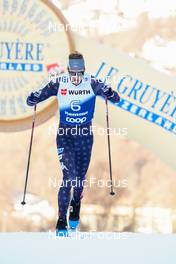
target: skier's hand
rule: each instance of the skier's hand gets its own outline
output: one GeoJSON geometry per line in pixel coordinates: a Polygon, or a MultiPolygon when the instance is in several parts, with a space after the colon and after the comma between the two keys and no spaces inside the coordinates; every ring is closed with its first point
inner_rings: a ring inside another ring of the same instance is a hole
{"type": "Polygon", "coordinates": [[[29,106],[33,106],[39,102],[39,93],[37,92],[33,93],[33,91],[30,96],[27,97],[27,103],[29,106]]]}
{"type": "Polygon", "coordinates": [[[110,86],[104,86],[102,89],[104,94],[107,98],[111,98],[109,97],[113,96],[113,91],[110,86]]]}
{"type": "Polygon", "coordinates": [[[107,99],[111,101],[112,102],[116,103],[119,102],[120,98],[120,97],[116,91],[112,90],[112,88],[110,86],[106,85],[103,87],[103,92],[107,99]]]}

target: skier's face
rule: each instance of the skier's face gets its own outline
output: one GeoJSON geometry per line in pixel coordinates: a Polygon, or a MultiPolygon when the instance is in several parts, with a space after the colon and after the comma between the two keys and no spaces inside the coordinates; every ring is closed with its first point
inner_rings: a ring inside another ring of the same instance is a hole
{"type": "Polygon", "coordinates": [[[69,71],[70,78],[72,83],[75,85],[81,84],[80,83],[82,80],[84,73],[84,71],[69,71]]]}

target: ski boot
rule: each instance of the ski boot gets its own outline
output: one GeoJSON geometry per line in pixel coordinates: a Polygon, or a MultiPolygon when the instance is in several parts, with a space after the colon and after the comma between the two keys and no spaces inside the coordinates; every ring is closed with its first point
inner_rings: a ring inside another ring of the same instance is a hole
{"type": "Polygon", "coordinates": [[[56,225],[56,236],[64,237],[68,237],[67,221],[66,217],[62,217],[60,215],[56,225]]]}
{"type": "Polygon", "coordinates": [[[77,227],[79,223],[79,219],[80,209],[81,204],[80,201],[77,203],[73,200],[75,199],[72,199],[70,205],[69,223],[69,225],[70,229],[75,230],[76,230],[77,227]]]}

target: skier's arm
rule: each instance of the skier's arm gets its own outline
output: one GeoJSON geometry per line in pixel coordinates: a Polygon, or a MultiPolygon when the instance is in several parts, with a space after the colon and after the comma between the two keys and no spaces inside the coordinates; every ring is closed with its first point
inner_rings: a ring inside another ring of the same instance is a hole
{"type": "Polygon", "coordinates": [[[107,85],[103,82],[101,80],[95,79],[93,76],[91,79],[91,85],[93,89],[95,94],[103,97],[108,99],[109,100],[114,103],[119,102],[120,98],[119,94],[115,91],[108,85],[107,85]]]}
{"type": "Polygon", "coordinates": [[[39,90],[31,93],[27,98],[27,101],[26,101],[29,106],[34,106],[34,105],[47,99],[52,96],[57,96],[58,91],[59,87],[59,81],[60,80],[56,79],[56,82],[50,81],[46,86],[39,90]]]}

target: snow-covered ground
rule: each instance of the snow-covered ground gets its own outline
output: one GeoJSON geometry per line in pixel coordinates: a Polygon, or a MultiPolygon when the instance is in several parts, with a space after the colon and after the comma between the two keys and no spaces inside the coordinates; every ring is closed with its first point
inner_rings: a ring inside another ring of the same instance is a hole
{"type": "Polygon", "coordinates": [[[80,263],[84,264],[91,263],[108,263],[133,264],[167,264],[165,263],[176,264],[176,253],[175,249],[176,241],[176,235],[167,235],[151,234],[149,235],[129,233],[79,233],[69,238],[56,238],[53,233],[0,233],[0,263],[5,264],[47,264],[64,263],[76,264],[80,263]]]}
{"type": "Polygon", "coordinates": [[[169,70],[166,70],[166,68],[169,69],[175,68],[176,62],[175,64],[175,59],[173,55],[175,53],[176,49],[176,41],[167,41],[156,35],[156,36],[151,39],[150,39],[147,41],[145,43],[142,50],[142,57],[148,61],[157,69],[164,72],[169,74],[169,70]]]}
{"type": "Polygon", "coordinates": [[[172,33],[171,27],[175,28],[176,6],[176,1],[172,0],[132,0],[134,1],[128,0],[77,0],[78,1],[70,0],[52,0],[56,6],[60,8],[71,25],[71,30],[85,37],[94,38],[99,41],[110,44],[125,52],[128,50],[128,55],[135,57],[135,56],[140,57],[147,61],[151,66],[160,71],[172,76],[175,76],[176,72],[175,58],[173,55],[176,51],[176,47],[175,32],[172,33]],[[118,36],[119,33],[121,38],[113,38],[118,36]],[[134,48],[135,52],[129,50],[134,48]],[[159,25],[156,24],[157,18],[159,25]],[[142,25],[143,30],[139,29],[142,25]],[[142,33],[146,30],[146,34],[142,33]],[[129,41],[130,45],[126,45],[129,41]],[[130,36],[132,39],[132,46],[130,36]],[[155,35],[153,35],[155,30],[155,35]]]}
{"type": "Polygon", "coordinates": [[[88,32],[83,29],[89,27],[89,31],[93,26],[95,31],[96,28],[96,33],[102,35],[114,32],[127,30],[137,25],[137,20],[140,15],[145,12],[148,13],[150,19],[163,18],[171,17],[175,16],[176,12],[176,1],[170,0],[164,1],[166,0],[133,0],[133,4],[131,4],[131,0],[98,0],[70,1],[66,1],[52,0],[55,5],[61,9],[71,25],[77,28],[81,25],[80,34],[86,36],[88,32]],[[99,18],[96,18],[98,14],[99,18]]]}

